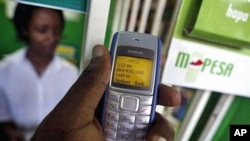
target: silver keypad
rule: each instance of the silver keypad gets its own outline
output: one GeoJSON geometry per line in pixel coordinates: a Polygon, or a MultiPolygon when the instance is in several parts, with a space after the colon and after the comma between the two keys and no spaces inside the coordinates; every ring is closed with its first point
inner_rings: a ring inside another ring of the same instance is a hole
{"type": "Polygon", "coordinates": [[[111,91],[109,91],[107,109],[106,108],[105,123],[105,127],[104,132],[106,141],[117,141],[115,140],[124,141],[132,140],[135,141],[142,141],[146,140],[146,134],[148,126],[149,120],[150,122],[151,105],[153,100],[153,96],[144,96],[133,94],[129,95],[117,92],[111,91]]]}

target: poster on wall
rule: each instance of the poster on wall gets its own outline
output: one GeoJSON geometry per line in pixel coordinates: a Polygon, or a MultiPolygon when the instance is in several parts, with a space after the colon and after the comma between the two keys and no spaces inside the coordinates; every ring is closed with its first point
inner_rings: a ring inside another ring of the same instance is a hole
{"type": "Polygon", "coordinates": [[[56,8],[64,10],[72,10],[78,12],[87,12],[87,8],[88,0],[59,0],[61,1],[55,0],[14,0],[17,2],[29,4],[32,4],[40,6],[44,6],[52,8],[56,8]]]}
{"type": "Polygon", "coordinates": [[[250,70],[250,58],[249,54],[250,42],[249,43],[250,33],[248,29],[250,29],[249,11],[250,4],[250,0],[195,0],[195,2],[187,1],[183,1],[178,19],[182,19],[176,22],[174,34],[169,47],[167,60],[163,74],[162,82],[178,86],[198,89],[222,93],[237,95],[246,97],[250,97],[250,79],[248,78],[250,70]]]}

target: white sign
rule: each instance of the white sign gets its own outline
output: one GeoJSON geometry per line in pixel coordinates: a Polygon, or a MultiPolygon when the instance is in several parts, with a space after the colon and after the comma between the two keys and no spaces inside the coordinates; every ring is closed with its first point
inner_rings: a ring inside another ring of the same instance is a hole
{"type": "Polygon", "coordinates": [[[178,86],[187,87],[206,90],[243,96],[250,97],[250,56],[243,55],[238,53],[234,53],[229,51],[211,47],[206,45],[174,38],[171,43],[166,64],[164,70],[162,79],[162,83],[170,84],[178,86]]]}

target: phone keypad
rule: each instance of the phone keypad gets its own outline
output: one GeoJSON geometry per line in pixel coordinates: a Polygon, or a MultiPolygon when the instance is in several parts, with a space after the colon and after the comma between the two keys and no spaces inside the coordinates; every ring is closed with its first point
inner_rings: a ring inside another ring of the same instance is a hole
{"type": "Polygon", "coordinates": [[[146,140],[146,133],[148,128],[148,124],[150,120],[151,106],[153,100],[153,96],[144,96],[133,94],[130,95],[112,91],[109,91],[107,108],[105,118],[106,116],[104,127],[105,125],[105,130],[104,132],[106,140],[107,141],[131,141],[129,140],[138,141],[142,141],[146,140]]]}

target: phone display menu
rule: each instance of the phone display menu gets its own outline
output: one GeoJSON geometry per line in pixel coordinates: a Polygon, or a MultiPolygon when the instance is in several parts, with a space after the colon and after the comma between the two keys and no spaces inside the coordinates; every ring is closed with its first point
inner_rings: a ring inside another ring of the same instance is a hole
{"type": "Polygon", "coordinates": [[[114,74],[112,82],[114,83],[127,85],[143,87],[150,87],[152,69],[153,61],[149,59],[135,57],[125,56],[117,56],[114,71],[113,75],[114,74]]]}

